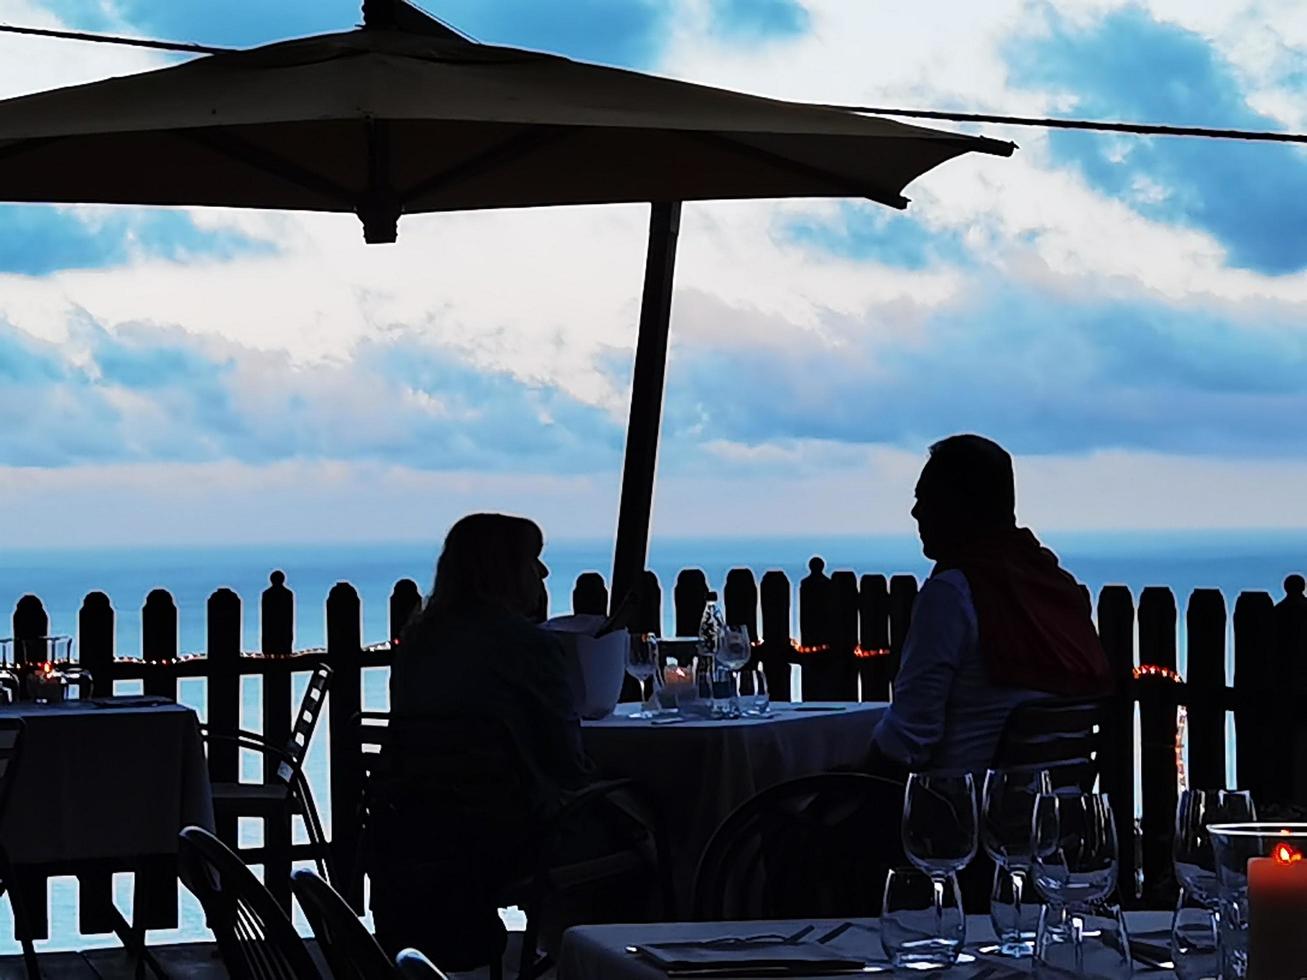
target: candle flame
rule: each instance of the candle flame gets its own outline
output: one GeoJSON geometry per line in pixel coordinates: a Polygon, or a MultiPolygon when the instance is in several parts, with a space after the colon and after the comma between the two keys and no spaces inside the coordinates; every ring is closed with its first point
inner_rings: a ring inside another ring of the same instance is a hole
{"type": "Polygon", "coordinates": [[[1286,865],[1302,861],[1304,856],[1297,850],[1285,843],[1280,842],[1273,849],[1273,857],[1277,864],[1286,865]]]}

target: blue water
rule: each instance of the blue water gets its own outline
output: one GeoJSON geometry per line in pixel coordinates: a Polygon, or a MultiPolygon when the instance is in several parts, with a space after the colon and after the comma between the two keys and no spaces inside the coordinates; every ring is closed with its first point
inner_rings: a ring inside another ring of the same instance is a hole
{"type": "MultiPolygon", "coordinates": [[[[396,580],[409,577],[428,590],[436,557],[428,545],[385,543],[378,545],[18,550],[0,552],[0,608],[7,618],[21,595],[40,595],[51,618],[52,632],[74,634],[80,602],[89,591],[106,591],[116,607],[118,654],[133,657],[140,653],[139,610],[148,592],[158,586],[170,590],[178,606],[181,651],[202,651],[205,643],[205,604],[212,591],[227,586],[243,597],[245,648],[258,650],[258,599],[272,569],[282,569],[297,599],[297,648],[320,646],[324,641],[324,603],[331,586],[342,580],[351,582],[362,596],[365,642],[386,639],[388,598],[396,580]]],[[[1231,603],[1241,589],[1267,590],[1278,597],[1284,575],[1307,568],[1306,530],[1254,532],[1051,534],[1045,539],[1062,557],[1064,564],[1095,592],[1106,584],[1125,584],[1136,592],[1148,585],[1171,585],[1180,601],[1195,587],[1219,587],[1231,603]]],[[[929,567],[912,536],[783,539],[655,540],[649,562],[663,585],[665,626],[671,627],[672,589],[679,569],[699,566],[719,588],[729,568],[747,565],[759,575],[772,568],[786,571],[796,588],[814,554],[824,557],[828,569],[925,575],[929,567]]],[[[552,612],[568,611],[572,584],[582,571],[609,572],[612,552],[607,542],[561,541],[546,547],[552,612]]]]}
{"type": "MultiPolygon", "coordinates": [[[[349,580],[362,596],[365,643],[386,639],[388,599],[396,579],[413,578],[424,591],[429,587],[435,556],[427,546],[388,543],[371,546],[326,546],[8,551],[0,553],[0,607],[7,619],[21,595],[40,595],[50,616],[52,632],[75,634],[77,611],[86,592],[106,591],[117,609],[117,651],[124,656],[140,655],[140,607],[151,588],[170,590],[179,608],[179,641],[182,651],[203,651],[205,641],[205,601],[215,589],[228,586],[244,600],[244,641],[247,649],[258,650],[258,599],[272,569],[282,569],[297,597],[297,648],[320,646],[324,641],[324,601],[334,583],[349,580]]],[[[1096,593],[1105,584],[1125,584],[1136,594],[1146,585],[1170,585],[1182,608],[1189,591],[1198,587],[1222,589],[1230,605],[1241,590],[1266,590],[1278,599],[1285,575],[1307,569],[1307,531],[1142,534],[1051,534],[1044,540],[1060,554],[1065,565],[1096,593]]],[[[926,574],[929,568],[914,537],[900,536],[785,539],[660,540],[652,546],[649,563],[662,582],[664,627],[672,626],[672,589],[679,569],[701,567],[717,588],[732,567],[785,570],[796,590],[813,554],[824,557],[829,571],[926,574]]],[[[582,571],[607,573],[612,556],[608,542],[553,542],[546,550],[552,613],[570,610],[572,584],[582,571]]],[[[115,942],[77,935],[75,880],[59,880],[51,888],[52,941],[44,948],[78,948],[115,942]]],[[[330,822],[325,739],[317,738],[305,764],[328,826],[330,822]]],[[[205,935],[197,904],[183,892],[181,929],[150,936],[154,942],[193,940],[205,935]]],[[[242,727],[261,729],[261,690],[258,678],[247,678],[242,693],[242,727]]],[[[369,670],[364,675],[364,708],[386,709],[386,671],[369,670]]],[[[178,696],[204,716],[204,681],[185,680],[178,696]]],[[[7,902],[0,901],[0,954],[15,951],[7,902]]],[[[251,754],[242,759],[245,779],[259,778],[259,760],[251,754]]],[[[129,881],[124,878],[117,893],[120,906],[129,909],[129,881]]],[[[257,823],[248,822],[241,834],[251,844],[258,836],[257,823]]],[[[1179,646],[1182,672],[1185,646],[1182,633],[1179,646]]],[[[119,693],[133,693],[133,685],[122,685],[119,693]]],[[[329,724],[330,701],[321,724],[329,724]]],[[[797,590],[791,613],[797,618],[797,590]]]]}

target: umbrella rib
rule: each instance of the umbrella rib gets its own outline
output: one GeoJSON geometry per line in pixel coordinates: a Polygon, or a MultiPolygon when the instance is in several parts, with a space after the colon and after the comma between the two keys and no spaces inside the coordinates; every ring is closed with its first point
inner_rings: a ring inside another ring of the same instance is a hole
{"type": "Polygon", "coordinates": [[[559,141],[568,131],[563,127],[538,127],[515,135],[442,171],[412,186],[400,195],[401,201],[406,204],[419,197],[443,189],[471,176],[479,175],[517,160],[549,143],[559,141]]]}
{"type": "Polygon", "coordinates": [[[799,175],[813,178],[843,189],[847,196],[864,197],[874,202],[902,210],[908,206],[908,199],[902,195],[863,185],[847,177],[810,164],[795,160],[786,156],[745,143],[717,132],[700,131],[687,134],[707,143],[752,157],[799,175]]]}
{"type": "Polygon", "coordinates": [[[354,194],[328,178],[298,165],[270,151],[260,147],[232,134],[209,129],[176,130],[176,135],[202,145],[228,157],[247,164],[332,199],[352,210],[356,203],[354,194]]]}

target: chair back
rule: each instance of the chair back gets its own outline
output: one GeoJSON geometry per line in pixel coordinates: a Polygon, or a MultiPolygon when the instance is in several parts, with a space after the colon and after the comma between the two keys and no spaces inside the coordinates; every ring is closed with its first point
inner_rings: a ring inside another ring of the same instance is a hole
{"type": "Polygon", "coordinates": [[[13,784],[18,765],[24,729],[24,722],[20,717],[0,718],[0,817],[4,814],[7,798],[13,784]]]}
{"type": "Polygon", "coordinates": [[[285,751],[289,758],[282,761],[277,768],[277,778],[289,786],[293,780],[306,754],[324,704],[333,671],[327,664],[319,664],[309,678],[285,751]]]}
{"type": "Polygon", "coordinates": [[[308,951],[285,912],[272,895],[254,876],[235,853],[208,831],[191,825],[180,832],[179,870],[183,883],[199,900],[204,910],[208,926],[215,935],[224,964],[232,980],[321,980],[321,976],[308,951]]]}
{"type": "Polygon", "coordinates": [[[994,760],[994,769],[1047,768],[1057,786],[1079,785],[1085,792],[1092,791],[1098,775],[1100,754],[1103,746],[1103,728],[1106,716],[1106,702],[1096,699],[1049,699],[1032,700],[1015,708],[1008,717],[994,760]]]}
{"type": "Polygon", "coordinates": [[[904,789],[902,784],[879,776],[840,772],[802,777],[767,789],[744,803],[721,824],[708,843],[699,864],[694,891],[694,918],[701,921],[719,920],[826,917],[862,917],[879,915],[886,872],[903,861],[900,828],[904,789]]]}
{"type": "Polygon", "coordinates": [[[446,976],[424,955],[418,950],[410,948],[401,951],[396,958],[396,966],[400,975],[405,980],[447,980],[446,976]]]}
{"type": "Polygon", "coordinates": [[[307,918],[329,967],[334,980],[395,980],[395,968],[378,943],[342,897],[325,881],[310,869],[298,869],[291,875],[291,887],[307,918]]]}

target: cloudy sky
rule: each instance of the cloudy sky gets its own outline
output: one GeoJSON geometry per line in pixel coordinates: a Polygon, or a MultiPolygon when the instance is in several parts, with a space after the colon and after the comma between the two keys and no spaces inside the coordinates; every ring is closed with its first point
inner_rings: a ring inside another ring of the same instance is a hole
{"type": "MultiPolygon", "coordinates": [[[[682,235],[655,534],[907,532],[912,483],[928,442],[960,429],[988,433],[1018,454],[1022,517],[1040,526],[1068,529],[1307,527],[1307,151],[1290,146],[985,129],[1022,147],[1012,159],[964,156],[915,182],[906,215],[857,201],[687,205],[682,235]]],[[[0,541],[8,544],[361,540],[427,535],[470,507],[499,507],[536,515],[559,537],[607,537],[613,530],[648,209],[614,207],[407,217],[397,246],[365,247],[353,217],[0,205],[0,541]]],[[[783,98],[1307,131],[1307,7],[1298,0],[1059,0],[1058,4],[994,0],[427,0],[427,7],[482,41],[517,44],[783,98]]],[[[0,21],[242,46],[354,24],[355,0],[0,0],[0,21]]],[[[162,66],[169,58],[131,49],[0,35],[0,97],[162,66]]]]}

